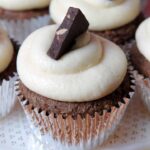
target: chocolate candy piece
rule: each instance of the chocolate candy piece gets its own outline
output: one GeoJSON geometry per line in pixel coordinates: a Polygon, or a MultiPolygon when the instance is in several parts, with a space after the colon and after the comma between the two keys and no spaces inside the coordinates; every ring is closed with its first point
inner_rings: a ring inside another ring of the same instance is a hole
{"type": "Polygon", "coordinates": [[[77,36],[78,37],[86,31],[87,31],[89,24],[87,20],[83,14],[80,10],[81,9],[70,7],[62,23],[58,29],[57,30],[54,39],[50,48],[48,52],[47,51],[48,56],[52,57],[52,58],[57,60],[58,59],[63,55],[71,50],[72,46],[75,44],[76,40],[77,36]]]}

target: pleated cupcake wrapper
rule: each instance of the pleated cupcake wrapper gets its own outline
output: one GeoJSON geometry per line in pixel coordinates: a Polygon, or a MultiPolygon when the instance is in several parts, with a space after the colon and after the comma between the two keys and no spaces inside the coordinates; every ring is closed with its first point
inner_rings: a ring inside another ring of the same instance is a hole
{"type": "Polygon", "coordinates": [[[132,81],[133,84],[136,84],[136,92],[140,97],[144,103],[145,105],[148,109],[150,112],[150,80],[149,78],[145,78],[144,75],[140,74],[135,68],[130,60],[130,51],[132,50],[133,44],[134,46],[136,42],[134,41],[136,40],[134,40],[130,41],[129,43],[127,43],[123,46],[122,47],[125,51],[126,49],[126,53],[129,60],[129,68],[128,68],[131,74],[131,77],[134,78],[132,81]]]}
{"type": "Polygon", "coordinates": [[[148,78],[146,78],[141,74],[133,67],[130,67],[130,71],[132,72],[132,77],[135,78],[136,86],[136,92],[137,92],[144,103],[145,105],[148,109],[150,112],[150,79],[148,78]]]}
{"type": "Polygon", "coordinates": [[[127,58],[130,66],[132,66],[131,62],[130,61],[130,51],[133,45],[134,43],[135,45],[135,41],[136,40],[132,39],[131,40],[125,43],[126,44],[119,45],[122,49],[126,55],[127,58]]]}
{"type": "Polygon", "coordinates": [[[18,42],[18,44],[22,44],[22,43],[28,35],[37,29],[50,23],[50,17],[47,15],[43,16],[40,16],[35,18],[20,20],[10,20],[0,19],[0,27],[1,27],[7,31],[10,37],[14,39],[14,40],[18,42]]]}
{"type": "Polygon", "coordinates": [[[147,78],[142,80],[137,81],[138,90],[140,91],[141,96],[144,101],[145,106],[147,107],[150,112],[150,79],[147,78]]]}
{"type": "Polygon", "coordinates": [[[55,150],[90,150],[96,147],[104,142],[113,132],[116,128],[124,114],[129,102],[129,99],[125,99],[126,104],[121,104],[119,109],[113,107],[111,113],[106,112],[101,116],[97,113],[95,113],[95,117],[93,118],[89,115],[87,114],[85,119],[82,119],[80,115],[78,115],[76,120],[75,120],[70,116],[65,119],[64,120],[60,114],[57,118],[54,118],[54,114],[52,113],[48,116],[45,115],[46,112],[38,113],[38,109],[32,110],[32,113],[30,108],[26,107],[22,104],[23,107],[25,112],[28,117],[29,122],[31,126],[32,132],[33,130],[35,137],[46,147],[42,149],[45,150],[51,150],[52,147],[55,150]]]}
{"type": "Polygon", "coordinates": [[[16,100],[15,91],[15,85],[14,87],[17,78],[17,74],[15,72],[13,77],[9,77],[9,80],[2,80],[2,82],[0,86],[0,118],[1,118],[8,114],[12,109],[15,104],[16,100]]]}
{"type": "MultiPolygon", "coordinates": [[[[119,108],[115,107],[115,106],[111,108],[111,112],[108,112],[104,110],[102,115],[96,112],[94,117],[91,117],[88,113],[85,118],[81,118],[79,114],[76,119],[73,119],[71,115],[69,115],[65,120],[62,116],[62,114],[59,114],[56,118],[54,113],[47,114],[47,112],[43,110],[42,112],[40,108],[35,108],[30,104],[28,99],[24,99],[24,98],[19,89],[19,78],[16,82],[15,87],[17,96],[22,106],[29,121],[29,123],[35,136],[39,142],[43,145],[43,150],[51,150],[51,148],[53,148],[52,150],[90,150],[103,143],[113,132],[116,128],[122,118],[127,107],[134,93],[133,91],[128,93],[128,98],[123,98],[124,103],[119,102],[119,108]]],[[[132,86],[131,84],[131,89],[135,89],[134,83],[132,86]]]]}

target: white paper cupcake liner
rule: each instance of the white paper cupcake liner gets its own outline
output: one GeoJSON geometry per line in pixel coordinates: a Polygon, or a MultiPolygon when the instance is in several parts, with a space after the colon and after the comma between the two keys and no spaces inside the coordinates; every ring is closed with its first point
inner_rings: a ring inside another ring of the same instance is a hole
{"type": "Polygon", "coordinates": [[[17,77],[17,76],[15,72],[13,77],[9,77],[9,80],[2,80],[2,84],[0,86],[0,118],[2,118],[8,114],[12,109],[15,104],[16,100],[15,91],[15,87],[14,87],[17,77]]]}
{"type": "MultiPolygon", "coordinates": [[[[32,149],[37,146],[40,147],[40,150],[90,150],[97,147],[97,146],[102,144],[114,131],[122,118],[132,97],[134,93],[133,91],[128,93],[129,97],[127,98],[123,97],[123,99],[125,103],[119,103],[119,107],[112,107],[111,112],[108,112],[104,111],[102,116],[96,112],[94,117],[92,118],[88,113],[84,119],[79,115],[78,114],[77,119],[74,120],[70,114],[65,120],[60,113],[57,117],[56,119],[54,113],[51,113],[47,115],[46,111],[40,111],[40,108],[34,108],[33,109],[32,104],[29,103],[28,99],[24,99],[24,98],[19,89],[19,78],[16,82],[16,93],[19,100],[22,106],[27,117],[32,130],[34,135],[37,140],[36,141],[32,146],[34,146],[30,148],[32,149]]],[[[135,89],[134,83],[132,86],[131,84],[131,89],[135,89]]]]}
{"type": "Polygon", "coordinates": [[[28,35],[37,29],[41,27],[49,24],[50,23],[50,19],[49,15],[44,15],[46,16],[42,16],[30,19],[18,20],[8,20],[0,19],[0,27],[1,27],[7,31],[10,37],[16,41],[20,44],[22,44],[22,43],[28,35]]]}

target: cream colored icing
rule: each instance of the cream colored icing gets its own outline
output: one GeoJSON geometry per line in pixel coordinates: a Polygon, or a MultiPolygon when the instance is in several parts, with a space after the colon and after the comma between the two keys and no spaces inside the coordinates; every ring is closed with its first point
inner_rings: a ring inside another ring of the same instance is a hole
{"type": "Polygon", "coordinates": [[[14,50],[13,51],[13,46],[8,36],[5,31],[4,32],[1,28],[0,31],[0,73],[4,71],[8,66],[10,63],[12,59],[14,50]]]}
{"type": "Polygon", "coordinates": [[[99,6],[101,8],[105,8],[115,6],[119,4],[125,0],[82,0],[90,4],[95,6],[99,6]]]}
{"type": "Polygon", "coordinates": [[[85,43],[80,37],[78,40],[78,44],[77,49],[71,51],[63,56],[57,61],[51,58],[46,54],[53,40],[56,30],[59,26],[53,25],[51,26],[47,26],[40,29],[31,34],[24,42],[19,51],[17,62],[17,67],[18,73],[22,82],[31,90],[43,96],[54,99],[62,101],[71,102],[78,102],[89,101],[101,98],[111,93],[118,88],[124,79],[127,69],[127,61],[125,56],[122,50],[116,45],[111,42],[93,34],[88,32],[82,37],[87,39],[85,43]],[[90,39],[88,38],[90,35],[90,39]],[[83,42],[84,44],[80,44],[83,42]]]}
{"type": "Polygon", "coordinates": [[[5,9],[18,11],[21,10],[37,9],[43,8],[49,6],[50,0],[0,0],[0,7],[5,9]]]}
{"type": "Polygon", "coordinates": [[[147,19],[143,22],[141,24],[137,30],[136,35],[136,40],[138,48],[141,53],[142,54],[143,54],[145,58],[149,61],[150,61],[150,18],[147,19]]]}
{"type": "Polygon", "coordinates": [[[127,24],[132,21],[137,17],[140,12],[140,0],[111,0],[113,1],[107,0],[52,0],[51,3],[50,8],[50,12],[51,16],[54,21],[55,22],[60,24],[62,21],[67,12],[67,11],[70,6],[80,8],[88,20],[90,24],[89,30],[90,29],[91,30],[100,31],[117,28],[127,24]]]}

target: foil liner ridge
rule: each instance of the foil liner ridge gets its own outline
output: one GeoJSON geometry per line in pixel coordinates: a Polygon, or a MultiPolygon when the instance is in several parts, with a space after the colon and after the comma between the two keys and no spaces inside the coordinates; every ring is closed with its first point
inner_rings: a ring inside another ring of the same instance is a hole
{"type": "Polygon", "coordinates": [[[13,72],[13,77],[9,76],[8,78],[10,79],[6,80],[2,80],[2,82],[0,86],[0,118],[2,118],[9,113],[15,104],[16,100],[15,89],[14,84],[17,78],[17,76],[15,72],[13,72]]]}

